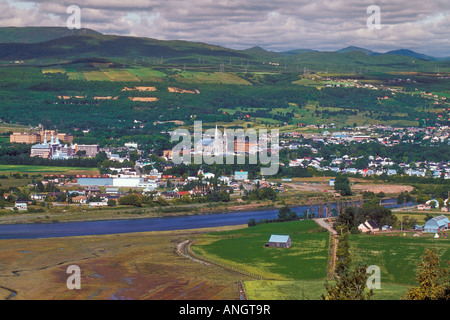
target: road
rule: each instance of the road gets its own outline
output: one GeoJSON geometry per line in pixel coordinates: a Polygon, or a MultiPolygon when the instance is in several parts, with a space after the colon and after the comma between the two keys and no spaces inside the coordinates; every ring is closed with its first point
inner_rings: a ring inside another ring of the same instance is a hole
{"type": "Polygon", "coordinates": [[[330,243],[330,253],[329,251],[330,258],[329,263],[330,263],[329,276],[334,275],[335,266],[336,260],[336,254],[339,238],[338,240],[338,235],[335,229],[333,229],[331,225],[327,222],[327,218],[315,218],[317,219],[313,219],[318,225],[324,228],[330,232],[330,233],[334,236],[330,237],[330,241],[333,241],[333,243],[330,243]]]}
{"type": "Polygon", "coordinates": [[[337,232],[332,227],[326,220],[326,218],[318,218],[313,220],[322,227],[326,229],[330,232],[335,236],[337,236],[337,232]]]}

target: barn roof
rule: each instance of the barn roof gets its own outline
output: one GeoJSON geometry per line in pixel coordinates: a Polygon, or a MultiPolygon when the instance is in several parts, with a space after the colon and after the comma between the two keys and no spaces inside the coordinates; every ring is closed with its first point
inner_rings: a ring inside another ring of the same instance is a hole
{"type": "Polygon", "coordinates": [[[443,215],[439,215],[441,216],[435,217],[433,218],[427,221],[426,221],[425,225],[426,227],[431,225],[444,226],[448,225],[450,223],[449,218],[443,215]]]}
{"type": "Polygon", "coordinates": [[[289,240],[290,239],[288,235],[271,235],[269,242],[283,243],[287,243],[289,240]]]}

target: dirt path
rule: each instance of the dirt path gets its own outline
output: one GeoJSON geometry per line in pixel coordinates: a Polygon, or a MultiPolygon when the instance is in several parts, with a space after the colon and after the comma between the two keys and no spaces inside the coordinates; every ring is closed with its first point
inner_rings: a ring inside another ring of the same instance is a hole
{"type": "Polygon", "coordinates": [[[334,248],[332,254],[330,251],[330,265],[331,263],[329,275],[331,277],[334,273],[336,258],[336,254],[338,243],[338,235],[335,229],[333,229],[331,225],[326,221],[326,218],[318,218],[313,220],[320,226],[324,228],[330,232],[330,241],[333,241],[333,243],[330,242],[330,247],[334,248]]]}

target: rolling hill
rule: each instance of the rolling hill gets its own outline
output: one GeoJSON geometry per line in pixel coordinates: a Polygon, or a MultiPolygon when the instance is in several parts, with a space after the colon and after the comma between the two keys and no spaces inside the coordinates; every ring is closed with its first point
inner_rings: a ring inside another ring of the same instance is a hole
{"type": "Polygon", "coordinates": [[[71,29],[60,27],[2,27],[0,30],[0,43],[38,43],[56,39],[69,36],[79,35],[100,34],[99,32],[86,28],[69,30],[71,29]]]}
{"type": "Polygon", "coordinates": [[[66,28],[48,27],[27,27],[23,28],[0,28],[0,60],[4,66],[12,61],[19,61],[29,65],[44,65],[66,63],[82,59],[105,59],[119,64],[128,63],[167,64],[182,66],[200,67],[226,65],[226,71],[236,71],[238,66],[244,63],[263,70],[272,70],[274,65],[268,66],[267,61],[276,62],[283,66],[285,70],[296,71],[307,69],[313,72],[338,72],[373,71],[377,72],[396,71],[408,72],[415,71],[434,71],[438,62],[441,72],[450,68],[450,61],[445,61],[404,49],[381,53],[358,47],[352,46],[333,52],[328,52],[305,49],[301,49],[282,52],[269,51],[257,46],[243,50],[235,50],[207,43],[176,40],[161,40],[148,38],[102,34],[90,29],[70,30],[66,28]]]}

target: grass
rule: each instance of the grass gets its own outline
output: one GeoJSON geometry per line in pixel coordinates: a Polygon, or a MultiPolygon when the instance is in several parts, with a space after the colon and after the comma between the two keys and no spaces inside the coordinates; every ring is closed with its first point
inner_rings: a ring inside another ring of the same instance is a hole
{"type": "Polygon", "coordinates": [[[141,80],[134,76],[127,71],[125,70],[111,69],[107,69],[109,70],[102,70],[104,74],[105,74],[109,77],[111,81],[115,81],[134,82],[138,82],[141,80]]]}
{"type": "Polygon", "coordinates": [[[326,292],[323,280],[287,281],[265,280],[260,281],[245,281],[244,284],[247,296],[251,300],[320,300],[322,294],[326,295],[326,292]]]}
{"type": "MultiPolygon", "coordinates": [[[[322,294],[326,295],[325,281],[321,280],[284,281],[264,280],[262,281],[245,281],[244,284],[247,296],[251,300],[321,300],[322,294]]],[[[380,289],[374,289],[371,300],[400,300],[407,293],[408,286],[395,284],[382,284],[380,289]]],[[[329,284],[333,285],[335,283],[330,280],[329,284]]]]}
{"type": "Polygon", "coordinates": [[[96,168],[67,167],[42,166],[22,165],[0,165],[0,172],[8,172],[31,173],[46,173],[77,174],[98,174],[98,169],[96,168]]]}
{"type": "Polygon", "coordinates": [[[179,73],[179,80],[184,82],[195,83],[212,83],[227,84],[250,85],[250,82],[241,78],[235,74],[231,73],[211,72],[212,73],[206,72],[184,71],[179,73]]]}
{"type": "Polygon", "coordinates": [[[111,81],[110,77],[107,76],[104,72],[100,71],[86,71],[85,73],[84,71],[84,75],[87,81],[111,81]]]}
{"type": "Polygon", "coordinates": [[[416,285],[416,265],[420,260],[426,249],[436,248],[440,256],[441,262],[446,263],[450,262],[450,242],[446,239],[434,239],[432,234],[424,234],[419,237],[415,237],[410,233],[405,236],[402,234],[390,234],[374,236],[372,235],[359,234],[350,236],[350,253],[354,264],[359,263],[379,266],[381,270],[381,279],[382,283],[386,283],[408,285],[416,285]]]}
{"type": "Polygon", "coordinates": [[[197,253],[252,273],[261,275],[266,278],[281,280],[291,279],[296,280],[302,280],[321,279],[326,277],[326,268],[328,260],[328,233],[323,231],[313,220],[280,223],[264,224],[253,227],[235,231],[211,234],[200,239],[192,249],[197,253]],[[269,240],[271,234],[289,234],[292,241],[292,247],[288,249],[276,248],[267,248],[263,245],[269,240]]]}
{"type": "Polygon", "coordinates": [[[136,77],[142,81],[147,81],[156,82],[162,78],[166,77],[167,76],[165,73],[155,70],[149,68],[145,68],[141,67],[142,68],[130,68],[124,69],[133,76],[136,77]]]}

